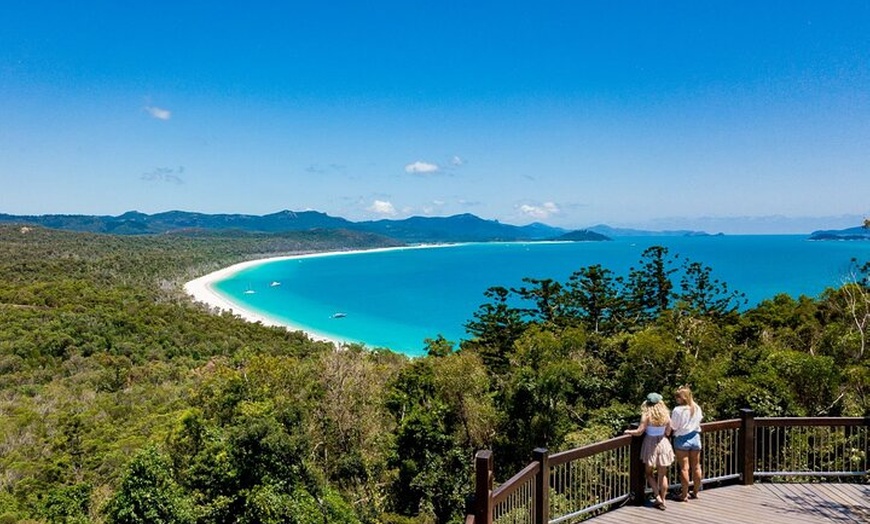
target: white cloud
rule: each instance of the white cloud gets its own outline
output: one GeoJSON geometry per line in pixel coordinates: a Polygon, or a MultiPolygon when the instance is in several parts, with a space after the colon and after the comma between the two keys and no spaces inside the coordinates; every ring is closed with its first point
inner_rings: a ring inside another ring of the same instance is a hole
{"type": "Polygon", "coordinates": [[[439,200],[433,200],[430,204],[424,205],[422,210],[425,214],[430,215],[438,213],[446,204],[446,202],[439,200]]]}
{"type": "Polygon", "coordinates": [[[145,109],[153,118],[166,121],[170,119],[172,114],[170,110],[169,110],[154,106],[146,106],[145,109]]]}
{"type": "Polygon", "coordinates": [[[157,168],[150,172],[144,173],[139,178],[144,181],[155,182],[166,182],[176,184],[183,184],[184,182],[180,175],[184,173],[185,169],[183,165],[176,169],[161,167],[157,168]]]}
{"type": "Polygon", "coordinates": [[[458,167],[464,165],[464,161],[461,157],[454,155],[451,160],[451,165],[458,167]]]}
{"type": "Polygon", "coordinates": [[[557,205],[552,202],[546,202],[539,206],[535,205],[523,204],[519,208],[522,213],[536,219],[546,219],[555,214],[558,214],[560,211],[557,205]]]}
{"type": "Polygon", "coordinates": [[[406,173],[413,174],[427,174],[434,173],[439,171],[439,166],[436,164],[429,163],[421,161],[416,161],[416,162],[406,165],[405,168],[406,173]]]}
{"type": "Polygon", "coordinates": [[[397,211],[391,202],[379,200],[375,200],[372,205],[367,208],[368,211],[381,215],[386,216],[393,216],[397,215],[397,211]]]}

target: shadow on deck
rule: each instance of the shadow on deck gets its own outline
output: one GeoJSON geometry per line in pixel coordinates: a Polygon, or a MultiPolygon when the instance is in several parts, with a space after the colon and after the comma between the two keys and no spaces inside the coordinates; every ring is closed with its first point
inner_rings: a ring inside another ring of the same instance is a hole
{"type": "Polygon", "coordinates": [[[775,524],[844,523],[870,523],[870,484],[813,483],[809,484],[784,484],[764,483],[751,485],[735,485],[703,491],[698,499],[685,502],[668,501],[666,511],[658,510],[648,503],[643,506],[625,506],[585,521],[594,524],[613,524],[631,522],[642,522],[646,524],[672,524],[676,522],[694,522],[716,524],[754,523],[775,524]]]}

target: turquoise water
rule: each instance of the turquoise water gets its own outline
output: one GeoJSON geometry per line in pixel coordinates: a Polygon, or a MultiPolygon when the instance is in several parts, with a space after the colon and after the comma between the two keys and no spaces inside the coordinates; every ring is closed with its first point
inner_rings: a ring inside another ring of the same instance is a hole
{"type": "Polygon", "coordinates": [[[359,342],[371,347],[386,347],[411,355],[423,354],[424,339],[442,335],[455,343],[466,336],[463,326],[486,300],[482,293],[491,286],[519,287],[523,277],[552,278],[564,282],[572,272],[587,265],[600,264],[618,275],[626,275],[630,266],[636,266],[643,250],[652,245],[664,245],[674,254],[711,266],[714,277],[727,283],[730,289],[746,293],[750,307],[777,294],[816,296],[828,287],[839,287],[847,276],[850,260],[870,261],[870,242],[811,242],[803,236],[762,236],[657,237],[620,238],[611,242],[566,243],[485,243],[423,249],[409,249],[275,261],[248,268],[214,285],[215,290],[246,309],[341,340],[359,342]]]}

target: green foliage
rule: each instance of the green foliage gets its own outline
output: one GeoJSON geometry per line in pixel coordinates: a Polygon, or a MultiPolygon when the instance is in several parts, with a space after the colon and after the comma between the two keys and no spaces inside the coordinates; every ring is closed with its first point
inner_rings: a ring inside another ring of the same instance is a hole
{"type": "Polygon", "coordinates": [[[614,277],[611,271],[599,265],[593,265],[581,269],[573,273],[570,277],[567,285],[569,310],[582,321],[588,330],[597,333],[613,334],[626,314],[626,302],[619,292],[622,285],[622,278],[614,277]]]}
{"type": "MultiPolygon", "coordinates": [[[[253,354],[316,359],[331,346],[311,341],[300,333],[250,324],[228,315],[216,316],[193,304],[181,293],[180,284],[194,276],[259,254],[341,247],[345,239],[340,235],[323,234],[218,236],[197,238],[168,235],[135,238],[81,234],[0,226],[0,342],[0,408],[5,420],[0,426],[2,495],[12,502],[0,504],[5,514],[18,520],[91,521],[102,519],[98,511],[120,489],[125,468],[136,452],[167,437],[180,414],[187,412],[211,385],[202,379],[211,365],[232,355],[253,354]],[[86,486],[92,486],[89,498],[84,496],[86,486]]],[[[228,436],[205,424],[203,438],[211,447],[230,440],[228,436]]],[[[167,473],[188,500],[189,491],[172,470],[167,473]]],[[[219,396],[203,405],[236,405],[219,396]]],[[[220,508],[223,500],[218,494],[209,502],[220,508]]],[[[238,383],[220,389],[231,395],[238,383]]],[[[306,420],[303,434],[311,433],[306,420]]]]}
{"type": "Polygon", "coordinates": [[[471,458],[475,450],[488,444],[494,431],[495,413],[488,390],[489,383],[487,374],[481,360],[472,353],[463,352],[415,361],[401,371],[391,385],[391,392],[387,404],[397,423],[395,446],[390,463],[398,471],[393,486],[392,509],[399,514],[422,516],[432,513],[438,522],[447,522],[462,508],[471,474],[471,458]]]}
{"type": "Polygon", "coordinates": [[[313,451],[310,431],[314,421],[306,418],[305,400],[293,401],[298,390],[314,387],[311,376],[300,374],[295,361],[284,357],[253,356],[232,366],[217,362],[203,370],[201,395],[194,399],[199,408],[184,413],[167,441],[179,484],[191,495],[199,522],[322,522],[324,518],[336,517],[336,521],[357,522],[355,514],[322,479],[309,460],[313,451]]]}
{"type": "MultiPolygon", "coordinates": [[[[677,343],[672,333],[660,328],[647,328],[642,331],[629,335],[626,341],[626,350],[625,357],[617,372],[617,383],[621,389],[623,398],[628,399],[642,399],[650,392],[664,392],[674,389],[675,385],[685,383],[690,371],[691,358],[687,351],[677,343]]],[[[635,402],[640,405],[640,400],[635,402]]]]}
{"type": "Polygon", "coordinates": [[[338,352],[297,332],[244,322],[228,314],[213,315],[181,293],[181,282],[237,261],[272,254],[335,248],[352,239],[337,233],[115,237],[0,226],[0,429],[0,522],[388,522],[410,524],[458,522],[471,485],[471,459],[478,448],[495,449],[500,475],[525,465],[533,448],[544,445],[554,451],[609,438],[638,418],[638,404],[651,389],[666,395],[681,383],[690,383],[708,419],[734,417],[740,407],[751,407],[760,415],[870,415],[870,381],[865,319],[868,264],[855,263],[856,278],[816,299],[776,296],[745,312],[735,311],[737,297],[703,265],[673,257],[663,247],[648,249],[628,275],[616,275],[599,265],[578,269],[566,282],[527,278],[519,289],[492,286],[467,325],[471,338],[456,345],[438,336],[427,341],[428,356],[415,359],[351,345],[338,352]]]}
{"type": "Polygon", "coordinates": [[[483,295],[495,302],[485,303],[473,315],[473,319],[466,324],[466,328],[473,338],[467,345],[473,345],[482,358],[488,369],[497,374],[502,374],[508,370],[510,357],[513,351],[513,344],[521,335],[529,323],[524,319],[522,310],[509,304],[511,291],[503,287],[498,286],[489,288],[483,295]]]}
{"type": "Polygon", "coordinates": [[[746,303],[745,295],[735,292],[729,292],[727,284],[711,277],[712,269],[697,262],[686,261],[683,266],[683,272],[680,282],[681,293],[678,297],[681,308],[695,315],[716,318],[722,318],[736,313],[741,305],[746,303]]]}
{"type": "Polygon", "coordinates": [[[791,402],[789,412],[802,416],[817,416],[827,413],[839,390],[840,372],[835,368],[834,361],[831,357],[813,355],[795,351],[777,351],[769,355],[766,362],[770,369],[770,382],[781,381],[786,383],[780,387],[784,392],[784,397],[791,402]]]}
{"type": "Polygon", "coordinates": [[[677,271],[675,264],[675,258],[670,257],[668,249],[662,246],[651,246],[642,253],[639,268],[632,267],[627,278],[627,293],[630,301],[629,314],[636,322],[644,324],[650,321],[663,312],[669,309],[674,298],[674,284],[670,276],[677,271]]]}
{"type": "Polygon", "coordinates": [[[310,429],[310,438],[315,441],[317,462],[329,480],[336,484],[356,501],[366,501],[361,511],[367,514],[376,514],[383,510],[385,494],[381,490],[374,488],[373,484],[388,475],[385,460],[392,448],[395,422],[387,408],[384,396],[386,385],[407,362],[407,358],[388,352],[372,353],[357,347],[342,351],[324,353],[318,361],[315,373],[318,382],[312,388],[317,401],[311,408],[311,417],[318,423],[310,429]]]}
{"type": "Polygon", "coordinates": [[[559,334],[537,327],[531,327],[516,344],[517,350],[511,362],[512,372],[498,396],[498,408],[504,413],[497,443],[500,454],[517,463],[524,462],[535,447],[543,446],[555,449],[561,445],[565,436],[575,424],[580,423],[586,408],[583,398],[588,389],[595,389],[595,383],[587,372],[593,370],[595,359],[586,359],[583,351],[585,332],[577,327],[559,334]]]}
{"type": "Polygon", "coordinates": [[[325,522],[341,524],[355,524],[359,522],[350,506],[333,492],[328,492],[320,499],[316,498],[303,488],[298,487],[291,493],[282,492],[273,485],[262,485],[253,489],[246,499],[246,503],[242,513],[233,522],[248,524],[321,524],[325,522]]]}
{"type": "Polygon", "coordinates": [[[525,286],[510,290],[522,300],[532,302],[535,307],[520,310],[523,315],[535,322],[556,325],[561,325],[571,317],[567,315],[561,298],[563,291],[562,284],[551,279],[536,279],[527,277],[522,279],[525,283],[531,284],[530,288],[525,286]]]}
{"type": "Polygon", "coordinates": [[[433,357],[443,357],[448,355],[454,351],[454,343],[445,339],[440,333],[435,339],[425,339],[426,349],[426,355],[433,357]]]}
{"type": "Polygon", "coordinates": [[[432,382],[434,396],[447,407],[450,417],[449,423],[453,430],[453,442],[468,450],[481,449],[490,443],[494,435],[497,416],[486,368],[478,356],[470,352],[463,352],[452,355],[448,358],[436,359],[432,364],[433,371],[432,382]]]}
{"type": "Polygon", "coordinates": [[[106,511],[107,522],[117,524],[180,524],[193,522],[193,513],[190,503],[172,477],[169,461],[152,446],[138,453],[129,465],[118,490],[107,506],[106,511]]]}
{"type": "Polygon", "coordinates": [[[93,488],[89,483],[82,483],[70,486],[62,486],[52,489],[48,494],[44,502],[43,514],[48,521],[53,523],[80,524],[90,522],[89,513],[93,488]]]}

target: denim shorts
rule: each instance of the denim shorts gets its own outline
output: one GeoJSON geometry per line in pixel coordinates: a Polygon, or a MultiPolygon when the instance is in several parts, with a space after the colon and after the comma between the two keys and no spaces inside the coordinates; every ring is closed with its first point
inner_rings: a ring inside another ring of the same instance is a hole
{"type": "Polygon", "coordinates": [[[681,451],[698,451],[702,449],[700,432],[694,431],[687,434],[679,436],[674,436],[674,449],[681,451]]]}

